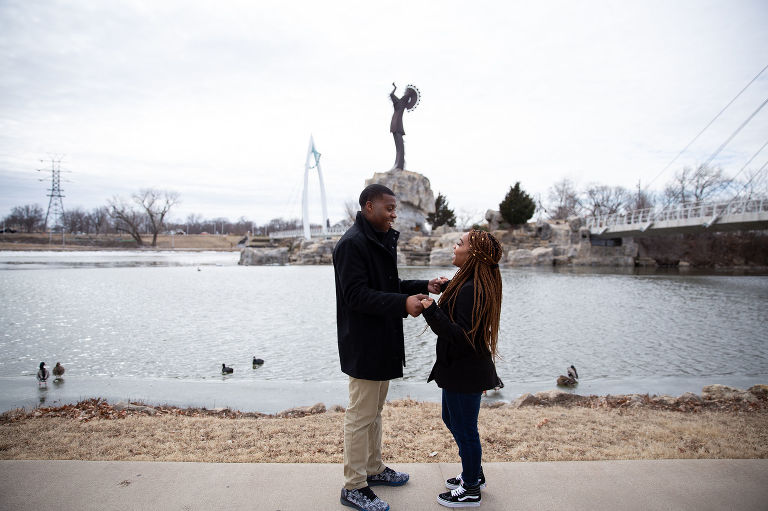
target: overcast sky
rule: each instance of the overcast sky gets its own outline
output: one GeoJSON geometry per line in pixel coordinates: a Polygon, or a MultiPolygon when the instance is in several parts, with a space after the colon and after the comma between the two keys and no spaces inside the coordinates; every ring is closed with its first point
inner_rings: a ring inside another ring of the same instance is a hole
{"type": "MultiPolygon", "coordinates": [[[[367,177],[393,167],[395,152],[389,128],[391,83],[417,85],[423,94],[417,110],[405,113],[406,168],[428,176],[434,192],[444,192],[455,211],[477,212],[496,207],[515,180],[531,194],[545,196],[552,183],[566,176],[582,186],[592,182],[633,187],[639,181],[659,190],[681,166],[702,163],[768,96],[767,70],[671,168],[656,178],[669,161],[768,63],[768,3],[764,1],[508,1],[440,2],[148,1],[0,0],[0,215],[5,216],[14,205],[37,203],[47,208],[45,173],[51,156],[64,154],[64,207],[92,208],[145,187],[178,190],[182,202],[171,215],[179,220],[190,213],[264,222],[274,217],[299,217],[305,157],[311,133],[321,154],[331,222],[343,218],[343,202],[356,199],[367,177]]],[[[734,175],[768,139],[768,106],[726,148],[715,162],[734,175]]],[[[320,222],[317,175],[311,176],[312,221],[320,222]]],[[[768,160],[768,148],[752,162],[757,169],[768,160]]]]}

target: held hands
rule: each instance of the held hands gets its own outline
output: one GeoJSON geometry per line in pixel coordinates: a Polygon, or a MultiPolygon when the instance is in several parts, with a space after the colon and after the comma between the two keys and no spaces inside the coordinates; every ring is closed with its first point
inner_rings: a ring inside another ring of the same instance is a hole
{"type": "Polygon", "coordinates": [[[427,297],[427,298],[421,300],[421,302],[420,302],[424,310],[425,310],[431,306],[434,301],[432,298],[427,297]]]}
{"type": "Polygon", "coordinates": [[[423,310],[423,307],[421,301],[426,298],[428,299],[428,295],[420,294],[415,295],[407,296],[406,305],[406,312],[413,317],[419,316],[423,310]]]}
{"type": "Polygon", "coordinates": [[[442,286],[449,280],[445,277],[438,277],[429,281],[428,286],[428,291],[433,294],[440,294],[442,291],[442,286]]]}

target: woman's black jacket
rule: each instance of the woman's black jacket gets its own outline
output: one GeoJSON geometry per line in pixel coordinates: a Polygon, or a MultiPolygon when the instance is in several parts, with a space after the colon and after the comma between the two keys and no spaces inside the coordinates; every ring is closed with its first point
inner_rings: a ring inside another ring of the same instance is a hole
{"type": "Polygon", "coordinates": [[[493,360],[490,353],[482,341],[481,327],[474,335],[477,339],[478,350],[476,351],[470,343],[465,333],[472,329],[472,312],[474,301],[474,281],[471,279],[462,285],[454,305],[453,318],[435,302],[422,313],[431,329],[438,335],[436,349],[437,359],[427,381],[435,380],[439,387],[454,392],[473,393],[491,389],[498,385],[499,380],[493,360]]]}
{"type": "Polygon", "coordinates": [[[402,377],[405,363],[405,353],[402,319],[407,316],[405,304],[409,295],[427,292],[427,280],[400,280],[398,276],[396,247],[400,232],[390,229],[383,237],[381,242],[367,220],[358,212],[356,220],[339,241],[333,251],[336,293],[338,345],[341,369],[346,374],[356,378],[381,381],[402,377]]]}

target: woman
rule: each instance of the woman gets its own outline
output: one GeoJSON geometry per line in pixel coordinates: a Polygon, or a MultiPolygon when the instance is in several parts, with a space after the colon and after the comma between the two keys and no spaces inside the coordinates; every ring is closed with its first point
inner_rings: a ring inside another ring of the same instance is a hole
{"type": "Polygon", "coordinates": [[[452,264],[460,268],[448,285],[436,305],[432,299],[422,299],[423,314],[428,324],[437,335],[437,359],[428,381],[434,380],[442,390],[442,419],[456,440],[462,462],[462,474],[446,481],[446,487],[453,491],[440,494],[436,500],[445,507],[460,507],[479,506],[481,501],[480,489],[486,487],[481,465],[481,447],[478,429],[478,417],[482,392],[498,386],[499,382],[494,363],[496,355],[502,295],[502,284],[498,263],[502,255],[501,245],[492,235],[483,231],[473,230],[464,234],[454,246],[452,264]]]}

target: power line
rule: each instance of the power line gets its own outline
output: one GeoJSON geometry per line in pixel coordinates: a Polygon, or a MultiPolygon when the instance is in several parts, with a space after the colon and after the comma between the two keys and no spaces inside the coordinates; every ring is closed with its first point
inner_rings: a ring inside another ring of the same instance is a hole
{"type": "Polygon", "coordinates": [[[696,142],[701,135],[732,105],[751,84],[755,81],[768,69],[768,64],[723,108],[686,146],[643,188],[646,189],[662,175],[682,154],[686,152],[691,145],[696,142]]]}

